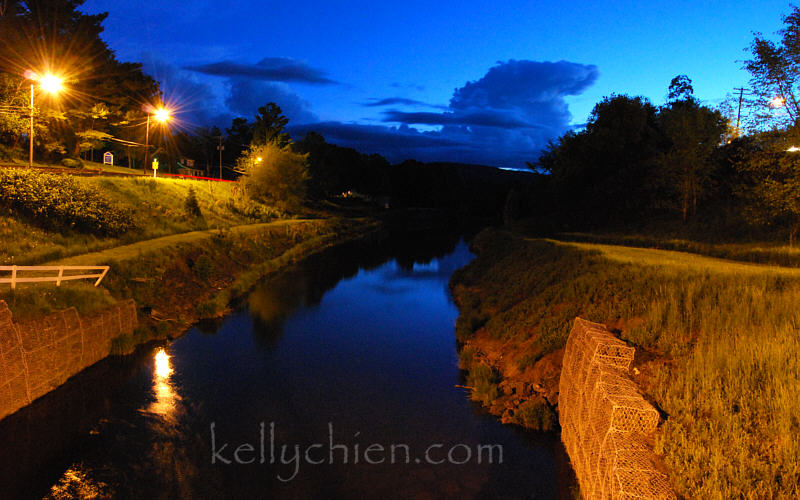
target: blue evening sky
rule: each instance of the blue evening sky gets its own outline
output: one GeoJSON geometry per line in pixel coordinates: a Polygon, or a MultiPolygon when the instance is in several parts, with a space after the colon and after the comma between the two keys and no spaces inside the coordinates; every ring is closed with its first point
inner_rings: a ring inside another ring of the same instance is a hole
{"type": "Polygon", "coordinates": [[[747,85],[749,75],[740,68],[755,30],[773,36],[791,5],[784,1],[594,1],[552,2],[530,1],[314,1],[295,2],[195,0],[191,1],[87,0],[82,9],[90,13],[109,11],[104,37],[121,60],[145,62],[145,70],[161,81],[165,94],[183,106],[185,124],[229,126],[234,115],[252,118],[258,107],[272,100],[282,107],[297,138],[310,129],[319,131],[331,142],[385,155],[392,161],[414,158],[425,161],[460,161],[520,168],[535,158],[548,140],[585,121],[595,103],[610,93],[644,95],[657,105],[664,103],[669,80],[681,73],[692,78],[696,97],[715,107],[733,88],[747,85]]]}

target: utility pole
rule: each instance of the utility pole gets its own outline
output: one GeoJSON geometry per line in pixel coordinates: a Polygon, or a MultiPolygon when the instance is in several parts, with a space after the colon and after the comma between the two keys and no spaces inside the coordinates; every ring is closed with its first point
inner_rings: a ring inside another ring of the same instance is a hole
{"type": "Polygon", "coordinates": [[[219,179],[222,180],[222,155],[225,148],[222,141],[223,141],[223,136],[219,135],[221,136],[218,136],[219,142],[219,146],[218,144],[217,149],[219,152],[219,179]]]}
{"type": "Polygon", "coordinates": [[[737,135],[739,132],[740,121],[742,102],[743,104],[743,97],[745,94],[750,89],[742,88],[733,88],[740,93],[738,104],[736,127],[737,135]]]}
{"type": "Polygon", "coordinates": [[[150,115],[149,111],[147,115],[146,128],[145,153],[144,159],[143,172],[145,174],[147,174],[147,169],[149,157],[149,137],[150,115]]]}

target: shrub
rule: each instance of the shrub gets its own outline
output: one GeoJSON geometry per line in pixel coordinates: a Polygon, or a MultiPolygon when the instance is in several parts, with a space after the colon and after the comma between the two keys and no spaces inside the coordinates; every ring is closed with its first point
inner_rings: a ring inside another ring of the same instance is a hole
{"type": "Polygon", "coordinates": [[[61,160],[61,164],[66,167],[71,168],[82,168],[84,167],[83,162],[79,159],[69,158],[65,158],[61,160]]]}
{"type": "Polygon", "coordinates": [[[40,173],[22,169],[0,170],[0,204],[26,215],[38,223],[65,228],[73,228],[79,231],[100,235],[117,235],[135,228],[131,210],[114,205],[96,192],[80,185],[69,176],[40,173]]]}
{"type": "Polygon", "coordinates": [[[289,148],[281,148],[272,142],[266,144],[252,147],[244,157],[244,161],[247,166],[244,181],[245,191],[250,198],[259,201],[272,204],[282,208],[289,208],[298,206],[305,199],[306,191],[306,183],[309,177],[307,162],[307,155],[303,155],[292,152],[289,148]]]}
{"type": "Polygon", "coordinates": [[[467,376],[467,383],[473,388],[472,399],[479,401],[485,406],[489,406],[500,396],[498,385],[500,378],[499,374],[490,367],[482,363],[474,363],[467,376]]]}
{"type": "Polygon", "coordinates": [[[537,397],[524,402],[519,408],[519,418],[523,426],[532,429],[546,431],[553,429],[555,425],[555,416],[548,404],[543,398],[537,397]]]}
{"type": "Polygon", "coordinates": [[[214,270],[214,262],[211,257],[205,254],[199,256],[192,267],[194,274],[203,281],[207,281],[211,276],[214,270]]]}
{"type": "Polygon", "coordinates": [[[194,188],[190,185],[186,199],[184,203],[184,208],[187,214],[191,217],[198,218],[202,216],[201,210],[194,188]]]}

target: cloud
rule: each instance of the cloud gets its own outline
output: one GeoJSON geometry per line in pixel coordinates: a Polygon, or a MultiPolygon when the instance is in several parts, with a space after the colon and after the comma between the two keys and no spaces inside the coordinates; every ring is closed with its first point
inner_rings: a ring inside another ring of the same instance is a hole
{"type": "Polygon", "coordinates": [[[474,125],[481,126],[507,128],[536,128],[538,125],[528,123],[523,119],[518,118],[506,113],[498,112],[491,110],[474,110],[464,113],[457,113],[449,112],[443,113],[421,112],[405,112],[394,110],[384,112],[384,122],[396,122],[408,124],[439,125],[463,125],[470,126],[474,125]]]}
{"type": "Polygon", "coordinates": [[[394,105],[398,105],[419,106],[442,109],[447,109],[446,106],[435,105],[412,99],[400,97],[387,97],[389,98],[377,99],[371,99],[371,102],[362,104],[366,107],[380,107],[394,105]]]}
{"type": "Polygon", "coordinates": [[[263,106],[270,102],[276,103],[281,109],[286,117],[294,124],[299,124],[318,121],[318,117],[312,112],[309,102],[304,100],[290,89],[285,83],[259,81],[246,78],[236,77],[228,79],[228,94],[225,103],[232,112],[251,119],[256,115],[258,108],[263,106]]]}
{"type": "Polygon", "coordinates": [[[276,57],[267,57],[255,64],[244,64],[227,60],[208,64],[188,66],[184,69],[192,71],[215,76],[246,78],[248,79],[279,82],[295,82],[317,84],[336,84],[337,82],[326,77],[323,71],[309,66],[305,63],[290,58],[276,57]]]}
{"type": "Polygon", "coordinates": [[[412,158],[424,161],[449,161],[486,164],[514,168],[525,168],[525,162],[535,160],[550,139],[556,138],[571,128],[571,116],[565,97],[582,93],[595,82],[598,76],[598,67],[565,61],[547,62],[508,60],[493,67],[481,78],[456,89],[446,110],[442,112],[405,112],[394,109],[384,112],[384,121],[395,126],[362,125],[326,122],[294,128],[298,134],[315,129],[332,142],[367,152],[380,152],[392,162],[412,158]],[[420,131],[411,125],[439,126],[438,130],[420,131]]]}

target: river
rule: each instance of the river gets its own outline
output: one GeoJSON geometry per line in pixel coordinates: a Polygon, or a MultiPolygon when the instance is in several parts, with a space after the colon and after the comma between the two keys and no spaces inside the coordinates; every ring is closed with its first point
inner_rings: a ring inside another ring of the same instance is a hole
{"type": "Polygon", "coordinates": [[[573,484],[557,433],[535,433],[504,425],[470,401],[458,368],[454,328],[457,311],[446,289],[451,273],[473,258],[464,241],[455,235],[405,235],[379,243],[347,245],[319,254],[259,284],[233,314],[220,321],[202,323],[174,342],[140,348],[134,355],[104,360],[28,407],[0,422],[0,497],[201,498],[555,498],[568,496],[573,484]]]}

